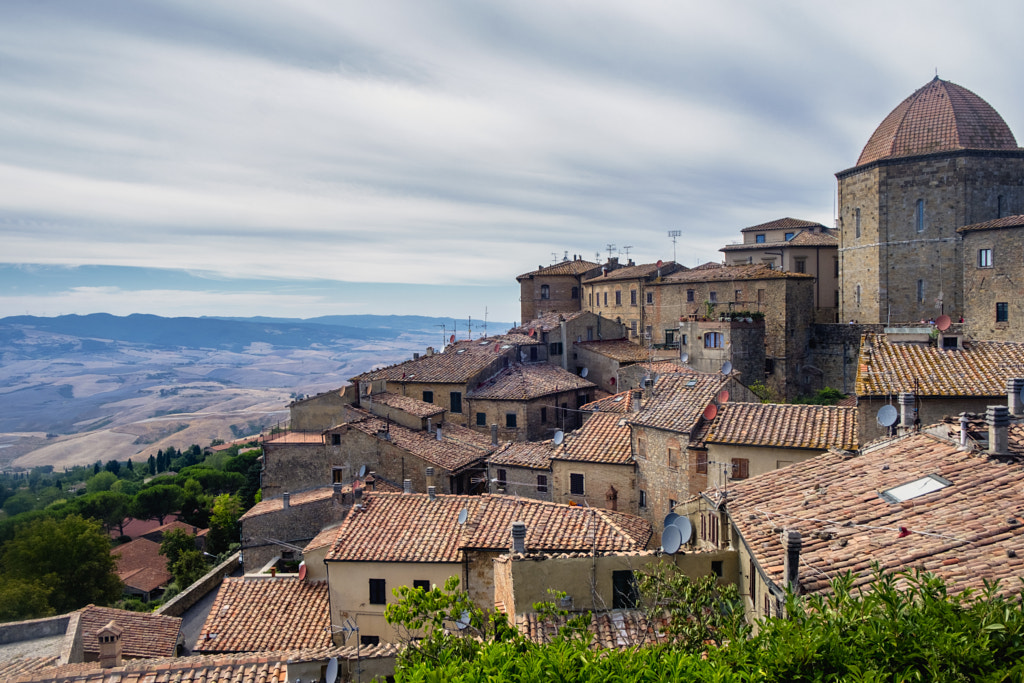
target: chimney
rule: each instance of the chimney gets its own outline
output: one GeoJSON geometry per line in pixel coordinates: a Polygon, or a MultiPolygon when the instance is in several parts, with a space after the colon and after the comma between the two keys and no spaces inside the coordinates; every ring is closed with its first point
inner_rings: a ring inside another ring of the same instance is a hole
{"type": "Polygon", "coordinates": [[[420,358],[420,354],[418,352],[414,352],[413,355],[413,360],[417,360],[420,358]]]}
{"type": "Polygon", "coordinates": [[[491,425],[490,432],[491,430],[491,446],[498,446],[498,426],[496,423],[491,425]]]}
{"type": "Polygon", "coordinates": [[[512,546],[512,553],[524,554],[526,552],[525,541],[527,527],[525,523],[520,521],[514,521],[511,526],[512,546]]]}
{"type": "Polygon", "coordinates": [[[612,511],[617,511],[617,491],[613,485],[611,485],[605,495],[606,501],[606,508],[612,511]]]}
{"type": "Polygon", "coordinates": [[[910,393],[898,393],[898,401],[900,408],[900,424],[903,429],[908,431],[914,428],[915,424],[915,407],[916,398],[914,394],[910,393]]]}
{"type": "Polygon", "coordinates": [[[100,648],[99,661],[101,668],[106,669],[122,666],[122,645],[121,638],[123,631],[112,619],[97,634],[100,648]]]}
{"type": "Polygon", "coordinates": [[[641,408],[641,392],[637,391],[631,391],[632,401],[632,408],[633,412],[639,412],[641,408]]]}
{"type": "Polygon", "coordinates": [[[442,441],[443,439],[442,430],[440,424],[435,431],[436,439],[438,441],[442,441]]]}
{"type": "Polygon", "coordinates": [[[364,480],[364,484],[370,488],[371,490],[375,490],[376,476],[376,471],[370,471],[367,478],[364,480]]]}
{"type": "Polygon", "coordinates": [[[411,479],[404,479],[403,484],[403,492],[406,494],[412,494],[412,483],[411,479]]]}
{"type": "Polygon", "coordinates": [[[285,510],[290,507],[290,493],[285,491],[282,495],[282,506],[285,510]]]}
{"type": "Polygon", "coordinates": [[[959,413],[960,435],[960,448],[967,448],[968,444],[968,431],[969,419],[966,412],[959,413]]]}
{"type": "Polygon", "coordinates": [[[795,594],[799,592],[799,559],[802,546],[802,538],[800,532],[796,530],[791,529],[782,531],[782,542],[785,550],[784,571],[784,577],[785,585],[795,594]]]}
{"type": "Polygon", "coordinates": [[[427,486],[428,497],[430,501],[435,501],[436,497],[436,486],[427,486]]]}
{"type": "Polygon", "coordinates": [[[986,420],[989,426],[989,453],[993,455],[1009,455],[1008,440],[1009,412],[1007,407],[1003,405],[995,405],[989,406],[986,412],[986,420]]]}
{"type": "Polygon", "coordinates": [[[1024,387],[1024,378],[1012,378],[1007,380],[1008,407],[1010,415],[1014,417],[1020,417],[1024,412],[1024,402],[1021,397],[1021,392],[1024,387]]]}
{"type": "Polygon", "coordinates": [[[429,434],[433,431],[432,418],[427,418],[426,426],[426,430],[429,434]]]}
{"type": "Polygon", "coordinates": [[[332,485],[333,490],[332,495],[334,503],[340,505],[344,504],[343,483],[337,482],[332,485]]]}
{"type": "Polygon", "coordinates": [[[426,350],[426,356],[430,356],[434,355],[434,348],[432,347],[427,347],[426,350]]]}
{"type": "Polygon", "coordinates": [[[435,474],[435,470],[433,466],[429,466],[425,468],[425,473],[426,483],[428,488],[436,486],[434,480],[435,474]]]}

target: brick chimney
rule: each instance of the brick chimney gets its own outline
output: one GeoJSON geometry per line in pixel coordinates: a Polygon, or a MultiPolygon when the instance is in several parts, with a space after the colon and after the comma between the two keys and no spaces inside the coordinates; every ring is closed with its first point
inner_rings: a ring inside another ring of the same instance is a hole
{"type": "Polygon", "coordinates": [[[988,406],[986,414],[986,420],[989,426],[989,453],[993,455],[1009,455],[1008,440],[1009,411],[1007,406],[1001,405],[988,406]]]}
{"type": "Polygon", "coordinates": [[[527,528],[525,523],[520,521],[514,521],[511,526],[512,548],[513,553],[523,554],[526,552],[525,541],[527,528]]]}
{"type": "Polygon", "coordinates": [[[97,633],[99,644],[99,661],[101,668],[107,669],[122,666],[122,647],[121,638],[123,630],[112,620],[97,633]]]}
{"type": "Polygon", "coordinates": [[[790,529],[782,532],[782,541],[785,552],[784,569],[784,577],[785,585],[795,594],[799,592],[799,559],[802,546],[802,538],[799,531],[790,529]]]}
{"type": "Polygon", "coordinates": [[[1021,417],[1024,413],[1024,402],[1021,398],[1021,392],[1024,387],[1024,378],[1012,378],[1007,380],[1007,403],[1010,415],[1013,417],[1021,417]]]}

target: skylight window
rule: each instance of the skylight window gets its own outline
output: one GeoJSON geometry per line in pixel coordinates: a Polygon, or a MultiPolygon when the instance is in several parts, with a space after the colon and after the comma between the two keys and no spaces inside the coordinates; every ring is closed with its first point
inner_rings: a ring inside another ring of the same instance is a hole
{"type": "Polygon", "coordinates": [[[938,475],[931,474],[922,478],[881,492],[881,497],[888,502],[895,504],[910,500],[948,487],[952,482],[938,475]]]}
{"type": "Polygon", "coordinates": [[[690,379],[686,384],[685,386],[688,387],[692,387],[696,386],[698,380],[694,379],[690,379]]]}

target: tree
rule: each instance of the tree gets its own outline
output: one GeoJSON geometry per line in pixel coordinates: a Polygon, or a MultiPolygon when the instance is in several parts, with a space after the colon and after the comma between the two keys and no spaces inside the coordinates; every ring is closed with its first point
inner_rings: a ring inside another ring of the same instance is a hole
{"type": "Polygon", "coordinates": [[[116,476],[119,474],[121,467],[120,463],[117,461],[112,459],[107,462],[105,466],[105,470],[112,473],[116,476]]]}
{"type": "Polygon", "coordinates": [[[96,519],[101,522],[108,532],[117,527],[120,535],[124,535],[124,525],[128,517],[131,498],[124,494],[111,491],[101,491],[74,500],[72,504],[83,517],[96,519]]]}
{"type": "Polygon", "coordinates": [[[237,543],[239,538],[239,529],[238,520],[242,513],[242,509],[237,497],[229,494],[222,494],[215,499],[211,512],[210,523],[210,531],[208,535],[208,542],[211,553],[216,554],[223,552],[233,543],[237,543]]]}
{"type": "Polygon", "coordinates": [[[118,480],[116,474],[109,471],[102,471],[89,479],[86,483],[86,489],[87,493],[95,493],[103,491],[109,491],[115,482],[118,480]]]}
{"type": "Polygon", "coordinates": [[[150,475],[155,475],[157,470],[156,460],[155,456],[151,454],[147,460],[149,472],[150,475]]]}
{"type": "Polygon", "coordinates": [[[51,591],[38,581],[29,581],[5,577],[0,583],[0,622],[24,620],[54,615],[55,611],[49,604],[48,597],[51,591]]]}
{"type": "Polygon", "coordinates": [[[19,528],[13,539],[4,544],[2,551],[2,571],[4,578],[39,583],[49,591],[48,603],[59,614],[90,604],[107,605],[121,596],[122,584],[115,572],[116,566],[109,539],[103,533],[98,522],[73,514],[61,520],[42,518],[19,528]]]}
{"type": "Polygon", "coordinates": [[[188,533],[182,529],[172,529],[164,533],[160,548],[159,553],[167,557],[168,568],[178,560],[182,554],[188,551],[196,550],[196,536],[188,533]]]}
{"type": "Polygon", "coordinates": [[[182,553],[175,562],[171,565],[170,569],[175,581],[182,590],[189,586],[204,576],[207,571],[207,563],[201,551],[193,549],[182,553]]]}
{"type": "Polygon", "coordinates": [[[181,501],[181,490],[178,486],[166,485],[155,485],[141,490],[135,497],[130,508],[132,516],[138,519],[151,519],[156,520],[163,525],[166,517],[179,509],[181,501]]]}

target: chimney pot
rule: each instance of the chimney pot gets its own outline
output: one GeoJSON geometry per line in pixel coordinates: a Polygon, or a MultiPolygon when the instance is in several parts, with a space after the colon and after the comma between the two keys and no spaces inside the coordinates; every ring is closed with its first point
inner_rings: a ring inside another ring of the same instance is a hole
{"type": "Polygon", "coordinates": [[[1012,378],[1007,380],[1007,400],[1010,416],[1021,416],[1024,412],[1024,402],[1021,398],[1021,392],[1024,387],[1024,378],[1012,378]]]}
{"type": "Polygon", "coordinates": [[[290,493],[285,491],[282,495],[282,506],[286,509],[290,507],[290,493]]]}
{"type": "Polygon", "coordinates": [[[412,483],[411,479],[405,479],[403,482],[403,490],[405,494],[412,494],[412,483]]]}
{"type": "Polygon", "coordinates": [[[427,486],[428,497],[430,501],[434,501],[436,498],[436,486],[427,486]]]}
{"type": "Polygon", "coordinates": [[[802,546],[802,538],[800,532],[796,530],[791,529],[782,531],[782,542],[785,550],[784,571],[785,583],[788,588],[795,594],[799,592],[799,559],[802,546]]]}
{"type": "Polygon", "coordinates": [[[527,528],[525,523],[521,521],[514,521],[511,526],[512,546],[512,553],[524,554],[526,551],[525,544],[525,540],[527,528]]]}
{"type": "Polygon", "coordinates": [[[99,661],[101,668],[106,669],[122,666],[123,646],[121,640],[123,630],[112,620],[97,633],[100,648],[99,661]]]}
{"type": "Polygon", "coordinates": [[[986,417],[989,427],[989,453],[995,455],[1005,455],[1009,454],[1008,442],[1008,426],[1010,421],[1008,408],[1004,405],[987,406],[986,417]]]}
{"type": "Polygon", "coordinates": [[[916,400],[916,396],[912,393],[900,393],[898,396],[898,401],[900,408],[900,426],[905,430],[910,430],[915,426],[916,420],[916,412],[915,408],[916,400]]]}
{"type": "Polygon", "coordinates": [[[439,425],[436,430],[435,435],[436,433],[436,440],[438,441],[442,441],[443,439],[442,430],[440,426],[441,425],[439,425]]]}

